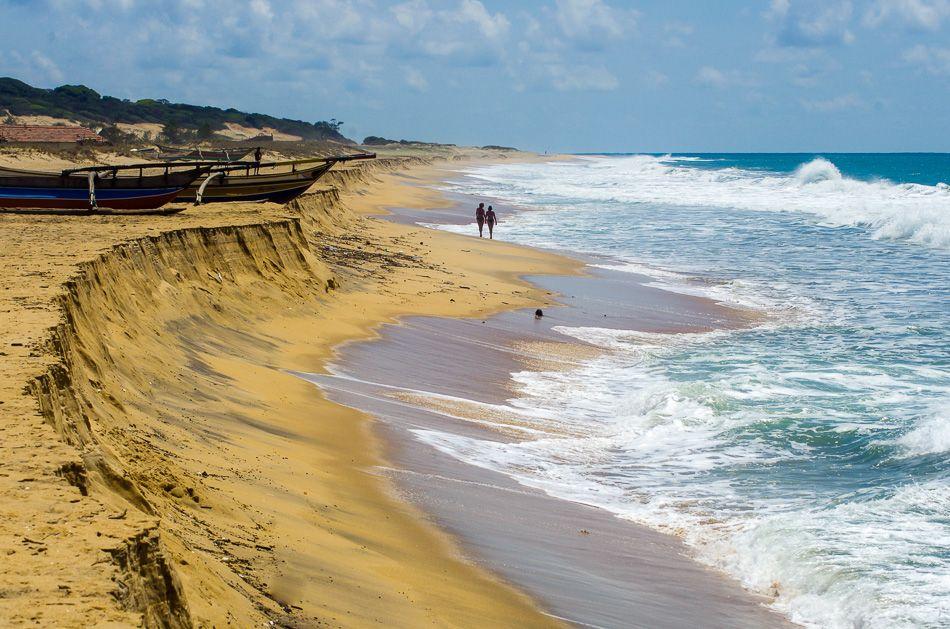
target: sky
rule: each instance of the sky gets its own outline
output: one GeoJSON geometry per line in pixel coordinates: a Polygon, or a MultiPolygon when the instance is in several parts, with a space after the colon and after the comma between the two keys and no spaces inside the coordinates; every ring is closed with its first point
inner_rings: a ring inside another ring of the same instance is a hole
{"type": "Polygon", "coordinates": [[[0,76],[11,76],[40,87],[82,83],[104,94],[131,99],[150,98],[226,107],[311,121],[334,118],[344,121],[344,133],[358,140],[368,135],[463,144],[499,144],[541,151],[804,151],[950,151],[950,0],[676,0],[635,2],[615,0],[402,0],[0,0],[0,76]]]}

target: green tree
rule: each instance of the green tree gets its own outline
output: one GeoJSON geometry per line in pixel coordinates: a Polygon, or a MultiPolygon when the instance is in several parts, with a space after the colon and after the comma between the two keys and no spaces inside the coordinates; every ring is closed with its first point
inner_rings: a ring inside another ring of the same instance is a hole
{"type": "Polygon", "coordinates": [[[169,119],[163,126],[163,135],[166,140],[171,143],[176,143],[180,141],[182,132],[178,123],[172,119],[169,119]]]}

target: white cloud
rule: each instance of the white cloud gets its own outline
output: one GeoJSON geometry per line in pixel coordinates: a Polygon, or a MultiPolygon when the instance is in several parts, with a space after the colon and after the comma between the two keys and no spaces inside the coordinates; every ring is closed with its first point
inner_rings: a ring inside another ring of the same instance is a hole
{"type": "Polygon", "coordinates": [[[492,43],[501,43],[508,34],[511,23],[503,13],[491,14],[479,0],[463,0],[457,10],[446,14],[449,18],[464,26],[473,25],[477,27],[481,36],[492,43]]]}
{"type": "Polygon", "coordinates": [[[784,63],[801,63],[813,61],[817,59],[827,57],[827,53],[824,50],[815,48],[796,48],[780,46],[772,40],[769,45],[757,52],[753,58],[756,62],[781,64],[784,63]]]}
{"type": "Polygon", "coordinates": [[[716,68],[711,66],[704,66],[697,72],[696,79],[700,84],[719,88],[724,87],[728,84],[728,80],[723,72],[716,68]]]}
{"type": "Polygon", "coordinates": [[[866,12],[863,20],[866,25],[874,27],[896,23],[913,28],[933,31],[939,29],[944,19],[950,18],[950,0],[877,0],[866,12]]]}
{"type": "Polygon", "coordinates": [[[601,67],[552,65],[548,68],[551,78],[552,85],[559,91],[610,91],[616,89],[619,85],[618,79],[605,68],[601,67]]]}
{"type": "Polygon", "coordinates": [[[654,87],[663,87],[669,83],[669,77],[665,74],[656,70],[651,70],[645,75],[645,79],[648,84],[654,87]]]}
{"type": "Polygon", "coordinates": [[[134,7],[135,3],[135,0],[85,0],[85,3],[88,8],[95,10],[100,10],[108,6],[108,8],[126,11],[134,7]]]}
{"type": "Polygon", "coordinates": [[[828,99],[806,100],[800,101],[802,106],[808,111],[824,113],[829,113],[858,108],[863,108],[865,105],[864,101],[857,94],[847,94],[828,99]]]}
{"type": "Polygon", "coordinates": [[[263,19],[268,21],[272,20],[274,15],[268,0],[251,0],[250,7],[252,12],[257,19],[263,19]]]}
{"type": "MultiPolygon", "coordinates": [[[[51,0],[45,9],[51,37],[64,59],[83,59],[95,54],[85,39],[72,36],[76,30],[96,29],[99,38],[115,42],[114,53],[100,60],[110,74],[134,77],[124,83],[120,96],[141,97],[163,92],[163,86],[175,85],[177,97],[222,104],[222,77],[231,77],[233,83],[267,86],[271,93],[306,93],[344,102],[349,94],[365,103],[371,91],[394,82],[419,92],[429,88],[425,64],[436,63],[451,68],[490,67],[509,80],[513,89],[529,85],[564,90],[581,89],[612,90],[620,84],[599,55],[604,46],[615,45],[634,32],[638,13],[614,0],[562,0],[530,15],[519,13],[515,23],[508,7],[488,8],[482,0],[403,0],[393,4],[380,0],[251,0],[235,3],[224,0],[154,0],[140,10],[124,11],[136,0],[88,0],[86,4],[51,0]]],[[[60,80],[63,76],[51,59],[29,61],[30,72],[20,72],[42,83],[60,80]]]]}
{"type": "Polygon", "coordinates": [[[766,17],[777,18],[782,18],[787,15],[790,8],[790,0],[771,0],[769,8],[766,12],[766,17]]]}
{"type": "Polygon", "coordinates": [[[30,56],[32,63],[47,77],[54,82],[60,82],[64,80],[64,75],[56,63],[51,59],[37,50],[33,50],[30,56]]]}
{"type": "Polygon", "coordinates": [[[919,66],[931,74],[939,76],[950,76],[950,48],[944,48],[933,46],[926,46],[919,44],[903,52],[902,58],[908,63],[919,66]]]}
{"type": "Polygon", "coordinates": [[[800,87],[812,87],[816,85],[820,82],[820,78],[822,74],[821,70],[817,69],[806,64],[801,63],[793,66],[791,69],[792,78],[791,79],[792,83],[800,87]]]}
{"type": "Polygon", "coordinates": [[[406,72],[406,83],[409,87],[418,92],[424,92],[428,90],[429,84],[426,78],[418,69],[412,68],[408,68],[406,72]]]}
{"type": "Polygon", "coordinates": [[[667,22],[662,29],[665,37],[664,44],[671,47],[681,47],[685,46],[686,40],[693,33],[695,29],[693,25],[681,22],[667,22]]]}
{"type": "Polygon", "coordinates": [[[13,50],[6,53],[0,49],[0,75],[7,73],[26,82],[42,86],[55,85],[63,82],[65,75],[56,62],[36,49],[26,54],[13,50]],[[3,70],[2,67],[16,68],[17,72],[3,70]]]}
{"type": "Polygon", "coordinates": [[[780,46],[795,47],[821,47],[852,43],[855,37],[850,28],[853,10],[850,0],[773,0],[765,15],[768,20],[776,24],[775,42],[780,46]]]}
{"type": "Polygon", "coordinates": [[[610,42],[620,39],[635,28],[639,13],[632,9],[618,9],[600,0],[556,0],[555,20],[563,37],[582,48],[590,50],[601,50],[610,42]]]}
{"type": "Polygon", "coordinates": [[[703,66],[696,73],[695,80],[698,84],[713,88],[720,89],[733,86],[751,86],[755,82],[736,70],[724,71],[712,66],[703,66]]]}
{"type": "Polygon", "coordinates": [[[391,7],[390,11],[394,17],[398,25],[408,33],[418,33],[432,19],[433,11],[425,0],[412,0],[391,7]]]}
{"type": "Polygon", "coordinates": [[[392,18],[381,29],[381,40],[402,57],[420,56],[445,59],[465,65],[483,66],[499,62],[504,56],[509,45],[511,24],[507,16],[502,12],[490,13],[479,0],[459,0],[455,5],[448,8],[433,8],[427,0],[413,0],[391,7],[389,14],[392,18]]]}
{"type": "Polygon", "coordinates": [[[602,0],[557,0],[554,8],[546,7],[532,13],[520,12],[516,23],[522,34],[505,61],[509,75],[514,79],[514,88],[522,91],[532,85],[537,88],[552,87],[559,91],[582,90],[610,91],[619,87],[620,81],[603,62],[607,49],[620,46],[635,33],[638,11],[616,7],[602,0]]]}

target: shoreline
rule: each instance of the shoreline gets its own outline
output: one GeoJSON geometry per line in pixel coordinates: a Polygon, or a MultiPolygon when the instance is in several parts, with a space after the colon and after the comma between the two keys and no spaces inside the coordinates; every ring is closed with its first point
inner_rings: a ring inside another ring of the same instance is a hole
{"type": "MultiPolygon", "coordinates": [[[[552,318],[559,325],[605,324],[582,310],[619,308],[628,314],[612,318],[610,327],[660,333],[694,332],[747,326],[755,315],[701,299],[643,285],[653,278],[632,279],[631,275],[586,268],[584,275],[524,278],[547,293],[572,294],[546,313],[545,322],[529,324],[531,310],[508,310],[482,321],[405,318],[383,329],[378,339],[343,346],[329,376],[301,375],[327,391],[331,399],[375,415],[387,446],[385,458],[394,463],[377,472],[395,481],[405,499],[419,506],[436,524],[458,538],[475,561],[526,590],[557,618],[582,626],[642,626],[675,627],[700,624],[708,626],[796,626],[768,605],[768,598],[745,590],[732,577],[695,561],[678,538],[617,517],[603,509],[555,497],[523,485],[506,475],[460,460],[419,439],[418,434],[430,431],[502,441],[518,440],[518,431],[532,428],[530,423],[499,423],[498,412],[512,394],[507,376],[514,370],[541,368],[516,355],[530,341],[542,355],[534,358],[546,368],[564,366],[594,350],[551,331],[552,318]],[[637,294],[622,303],[611,302],[619,287],[637,294]],[[409,365],[423,365],[409,377],[403,371],[409,365]],[[479,414],[488,412],[491,422],[479,421],[479,414]],[[540,540],[533,536],[537,528],[546,531],[540,540]]],[[[415,210],[395,209],[389,219],[399,223],[460,222],[456,197],[452,209],[415,210]]]]}
{"type": "MultiPolygon", "coordinates": [[[[365,472],[378,462],[378,444],[362,414],[326,401],[313,386],[288,373],[288,369],[317,370],[344,339],[373,337],[377,325],[403,314],[478,315],[494,308],[477,289],[502,287],[508,301],[527,305],[542,299],[511,273],[480,270],[476,253],[459,254],[454,237],[364,218],[375,196],[386,199],[386,172],[424,166],[435,157],[380,160],[368,167],[336,170],[326,183],[290,205],[248,204],[207,205],[172,217],[0,217],[4,239],[2,308],[5,322],[0,370],[0,445],[8,463],[0,482],[0,551],[4,551],[0,618],[11,624],[51,621],[70,627],[106,622],[121,626],[253,623],[366,625],[396,618],[404,625],[509,621],[530,627],[553,624],[525,595],[460,557],[457,546],[409,505],[396,501],[385,480],[365,472]]],[[[501,245],[514,266],[541,274],[574,267],[572,261],[501,245]]],[[[462,159],[485,159],[486,151],[469,151],[462,159]]]]}
{"type": "Polygon", "coordinates": [[[33,623],[189,626],[258,623],[359,625],[398,621],[406,627],[429,623],[554,626],[567,617],[562,606],[485,559],[460,528],[409,496],[385,470],[396,439],[364,413],[330,401],[296,373],[319,373],[358,343],[387,335],[391,325],[422,316],[463,326],[500,313],[551,306],[554,291],[528,280],[583,272],[584,263],[548,252],[373,218],[393,207],[424,209],[445,204],[443,193],[421,186],[467,163],[538,157],[473,151],[380,159],[369,165],[339,170],[292,204],[211,204],[169,217],[34,217],[0,214],[4,275],[0,281],[0,412],[1,450],[9,463],[0,478],[0,545],[5,569],[0,577],[0,618],[10,624],[33,623]]]}

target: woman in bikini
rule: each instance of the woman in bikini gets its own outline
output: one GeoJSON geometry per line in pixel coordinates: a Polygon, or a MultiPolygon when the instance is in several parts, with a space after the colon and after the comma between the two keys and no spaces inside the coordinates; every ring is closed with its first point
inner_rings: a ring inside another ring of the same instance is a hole
{"type": "Polygon", "coordinates": [[[479,231],[480,239],[483,235],[483,228],[485,220],[486,212],[485,214],[484,203],[479,203],[475,213],[475,216],[479,231]]]}

